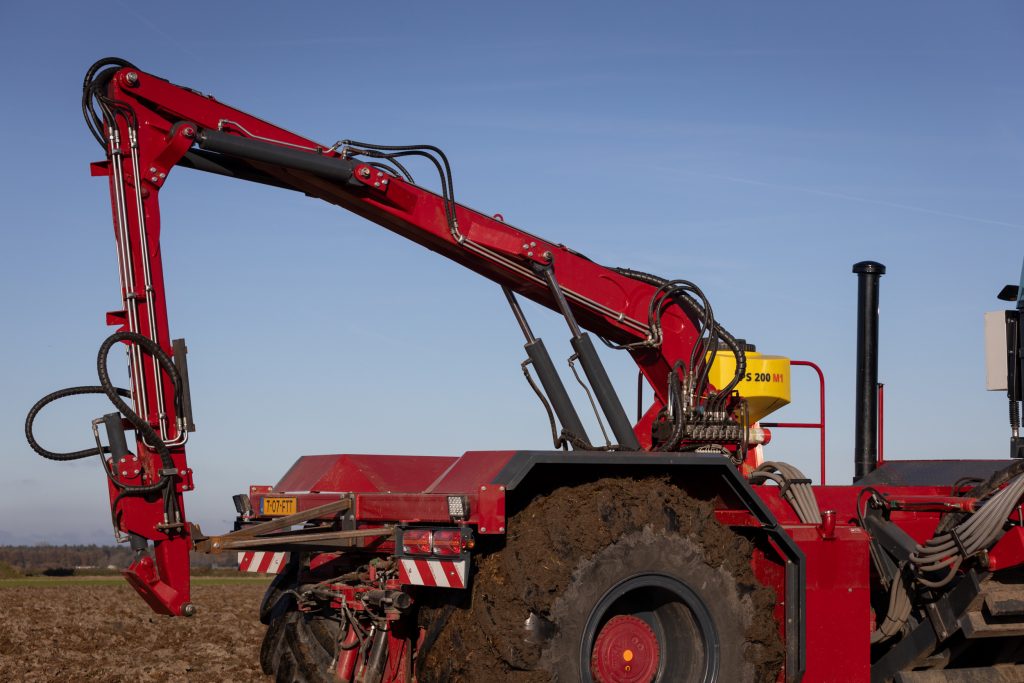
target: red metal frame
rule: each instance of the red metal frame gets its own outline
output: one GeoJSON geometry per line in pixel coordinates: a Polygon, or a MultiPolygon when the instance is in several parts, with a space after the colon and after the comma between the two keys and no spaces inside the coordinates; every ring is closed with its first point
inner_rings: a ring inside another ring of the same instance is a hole
{"type": "MultiPolygon", "coordinates": [[[[560,285],[580,325],[616,343],[633,343],[647,340],[649,305],[658,289],[600,265],[566,247],[531,234],[459,204],[454,208],[459,225],[454,231],[446,219],[442,197],[396,177],[383,178],[378,169],[360,163],[347,187],[308,173],[257,163],[256,167],[285,186],[338,205],[441,254],[555,311],[558,305],[547,283],[530,266],[535,263],[552,263],[560,285]]],[[[321,159],[341,159],[340,153],[203,95],[128,66],[117,71],[109,81],[107,97],[130,115],[119,115],[106,132],[110,138],[109,161],[92,165],[95,175],[108,175],[125,308],[107,315],[109,323],[152,338],[170,355],[171,350],[160,247],[159,195],[171,170],[207,131],[266,142],[291,150],[301,149],[321,159]],[[136,276],[148,272],[148,281],[136,276]]],[[[190,544],[187,534],[161,531],[163,503],[138,496],[120,497],[112,485],[110,495],[120,530],[154,540],[158,572],[139,566],[128,569],[133,584],[151,602],[171,614],[181,613],[188,603],[188,555],[190,544]]],[[[652,403],[634,429],[643,448],[651,447],[651,424],[668,401],[668,378],[676,361],[687,361],[697,338],[697,325],[675,307],[668,307],[661,318],[662,340],[659,346],[639,347],[629,351],[655,392],[652,403]]],[[[154,425],[177,423],[172,385],[149,358],[141,357],[141,372],[133,372],[132,389],[136,404],[148,406],[144,418],[154,425]]],[[[158,454],[141,442],[137,445],[143,472],[137,477],[121,476],[126,485],[152,481],[160,468],[158,454]]],[[[180,492],[191,485],[184,446],[181,442],[171,450],[175,466],[183,474],[177,485],[178,506],[185,514],[180,492]]]]}
{"type": "MultiPolygon", "coordinates": [[[[658,290],[593,262],[565,246],[550,242],[458,204],[456,231],[447,223],[443,198],[394,176],[385,179],[371,166],[359,163],[349,184],[343,186],[302,171],[253,162],[252,166],[282,185],[333,203],[377,223],[549,308],[558,309],[548,285],[530,267],[540,261],[553,261],[559,282],[580,325],[616,343],[632,343],[646,339],[649,304],[658,290]]],[[[107,94],[133,113],[137,131],[123,115],[107,133],[114,133],[109,162],[93,165],[96,175],[108,175],[125,309],[108,314],[110,324],[151,337],[170,355],[171,351],[160,250],[159,194],[168,175],[206,130],[269,142],[286,149],[303,149],[321,159],[342,159],[339,153],[193,91],[132,68],[122,68],[111,78],[107,94]],[[149,273],[142,284],[130,273],[149,273]],[[139,201],[125,202],[122,190],[139,201]]],[[[294,497],[300,513],[345,498],[351,500],[350,539],[362,549],[388,555],[395,553],[394,540],[371,532],[407,524],[452,524],[446,500],[454,494],[465,498],[470,513],[459,523],[473,526],[480,535],[505,534],[506,493],[501,476],[516,452],[469,452],[459,457],[331,455],[301,457],[275,487],[251,487],[251,502],[258,511],[262,497],[282,494],[294,497]]],[[[806,627],[807,679],[816,681],[862,679],[870,676],[871,574],[867,534],[857,522],[859,487],[826,487],[825,378],[815,362],[795,360],[790,364],[813,368],[819,377],[819,423],[762,423],[767,427],[808,428],[820,430],[820,485],[814,490],[826,521],[820,525],[804,524],[774,486],[757,487],[756,493],[806,557],[806,613],[782,632],[806,627]]],[[[128,580],[155,610],[168,614],[186,614],[189,603],[188,555],[193,543],[188,534],[163,528],[163,502],[138,496],[121,497],[112,485],[111,498],[119,530],[155,541],[155,562],[145,556],[125,571],[128,580]]],[[[687,360],[697,339],[697,325],[673,307],[662,318],[662,345],[629,351],[654,391],[654,400],[634,428],[643,448],[651,448],[651,424],[668,399],[668,377],[676,360],[687,360]]],[[[736,502],[716,497],[717,517],[754,540],[752,565],[758,578],[785,597],[794,561],[780,550],[780,539],[762,531],[779,527],[736,502]]],[[[949,496],[948,487],[876,487],[893,502],[892,519],[918,543],[931,537],[942,512],[971,503],[949,496]]],[[[177,425],[172,386],[149,358],[133,359],[132,388],[136,405],[146,405],[144,418],[155,427],[177,425]]],[[[390,651],[383,680],[405,680],[409,675],[405,654],[416,640],[416,634],[389,632],[390,651]]],[[[159,455],[139,440],[137,451],[143,473],[117,472],[121,482],[132,485],[154,481],[161,466],[159,455]]],[[[992,550],[1001,567],[1024,562],[1024,542],[1018,530],[992,550]]],[[[183,513],[182,492],[192,488],[183,442],[170,450],[177,471],[174,495],[183,513]]],[[[339,603],[358,611],[364,586],[338,585],[339,603]]],[[[330,574],[333,554],[321,553],[305,572],[330,574]]],[[[342,656],[337,665],[346,676],[359,664],[353,656],[342,656]]],[[[781,630],[788,618],[782,596],[775,609],[781,630]]],[[[739,481],[731,498],[753,497],[739,481]]],[[[388,578],[390,589],[400,589],[399,578],[388,578]]],[[[801,672],[790,669],[784,676],[793,681],[801,672]]],[[[879,462],[883,461],[880,420],[879,462]]],[[[665,454],[666,469],[674,455],[665,454]]]]}
{"type": "Polygon", "coordinates": [[[826,485],[826,437],[825,414],[825,381],[823,373],[819,366],[813,362],[800,360],[790,360],[791,366],[804,366],[813,368],[819,377],[819,422],[815,423],[797,422],[761,422],[762,427],[777,428],[795,428],[818,429],[820,433],[820,484],[826,485]]]}

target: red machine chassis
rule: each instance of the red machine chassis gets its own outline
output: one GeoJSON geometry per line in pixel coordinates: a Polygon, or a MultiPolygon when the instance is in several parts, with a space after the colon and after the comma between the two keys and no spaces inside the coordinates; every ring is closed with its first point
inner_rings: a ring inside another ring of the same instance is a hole
{"type": "MultiPolygon", "coordinates": [[[[109,176],[124,307],[107,315],[108,324],[155,341],[168,356],[175,354],[169,331],[161,257],[159,196],[171,171],[181,165],[296,190],[356,213],[550,309],[560,310],[558,294],[537,267],[551,268],[578,324],[615,344],[626,345],[655,396],[633,430],[641,452],[473,451],[458,457],[409,457],[370,455],[326,455],[301,457],[276,486],[252,487],[235,532],[211,537],[185,522],[183,493],[194,488],[184,449],[187,435],[172,379],[151,355],[131,350],[132,399],[141,416],[168,445],[173,468],[140,436],[135,452],[111,462],[110,496],[117,531],[154,542],[155,558],[141,554],[124,575],[155,611],[170,615],[190,614],[189,553],[195,548],[209,552],[290,552],[310,559],[303,571],[316,572],[349,552],[410,561],[384,582],[376,582],[376,564],[369,565],[371,580],[364,588],[341,583],[327,587],[337,609],[361,610],[371,603],[398,622],[407,585],[455,591],[469,587],[473,538],[505,535],[510,498],[521,500],[567,479],[664,475],[695,498],[712,501],[718,520],[754,542],[751,564],[758,579],[777,593],[775,615],[787,652],[783,680],[846,681],[885,677],[908,663],[899,659],[873,669],[870,634],[877,628],[873,589],[877,584],[860,498],[868,483],[889,506],[889,519],[918,544],[931,538],[943,513],[973,511],[974,499],[956,495],[937,466],[933,481],[906,481],[907,468],[890,461],[877,472],[892,473],[848,487],[819,486],[813,489],[823,513],[822,524],[803,524],[777,487],[751,486],[729,459],[717,454],[652,453],[654,422],[669,402],[670,378],[698,344],[699,324],[674,306],[664,309],[656,340],[650,314],[660,288],[598,264],[573,251],[456,203],[452,222],[445,198],[365,162],[349,159],[340,148],[311,141],[196,92],[128,66],[109,71],[105,92],[113,123],[104,127],[109,160],[92,165],[94,174],[109,176]],[[428,540],[443,531],[453,543],[450,556],[415,555],[401,539],[411,531],[428,540]],[[173,502],[156,495],[123,495],[123,487],[151,485],[162,477],[171,477],[173,502]],[[287,502],[285,515],[268,515],[264,503],[273,499],[287,502]]],[[[397,628],[387,633],[392,654],[382,666],[381,681],[400,680],[412,674],[409,656],[420,635],[397,628]]],[[[987,570],[996,571],[1024,564],[1024,537],[1020,521],[987,554],[987,570]]],[[[988,475],[997,464],[976,460],[961,467],[988,475]]],[[[356,656],[347,654],[337,664],[339,673],[351,675],[356,656]]]]}

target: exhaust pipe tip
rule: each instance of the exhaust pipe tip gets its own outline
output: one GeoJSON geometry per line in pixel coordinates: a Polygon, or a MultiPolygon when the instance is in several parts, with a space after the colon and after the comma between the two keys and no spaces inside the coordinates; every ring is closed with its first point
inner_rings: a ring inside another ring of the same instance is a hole
{"type": "Polygon", "coordinates": [[[852,272],[858,274],[879,275],[884,275],[886,272],[886,267],[881,263],[874,261],[862,261],[853,265],[852,272]]]}

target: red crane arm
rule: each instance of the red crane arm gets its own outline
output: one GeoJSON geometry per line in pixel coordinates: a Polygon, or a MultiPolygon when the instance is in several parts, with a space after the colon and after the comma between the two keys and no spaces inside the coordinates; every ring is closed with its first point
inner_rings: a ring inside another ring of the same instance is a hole
{"type": "MultiPolygon", "coordinates": [[[[651,333],[649,315],[651,302],[658,288],[596,263],[565,246],[544,239],[462,205],[455,209],[458,227],[453,230],[446,219],[443,197],[365,164],[355,165],[350,182],[339,182],[311,172],[246,158],[243,163],[276,183],[341,206],[438,253],[557,312],[551,290],[533,267],[549,262],[580,325],[613,342],[624,344],[646,341],[651,333]]],[[[155,276],[160,267],[157,198],[169,172],[177,164],[196,166],[200,157],[185,158],[196,143],[200,148],[209,133],[265,143],[269,147],[305,154],[318,161],[342,160],[341,151],[305,138],[219,102],[209,96],[128,67],[116,72],[109,85],[109,98],[131,109],[137,120],[143,202],[151,244],[148,256],[130,248],[134,260],[151,262],[155,276]]],[[[660,317],[662,338],[658,346],[636,348],[632,354],[654,390],[659,409],[668,400],[667,382],[672,365],[679,359],[687,363],[697,338],[697,326],[676,307],[669,307],[660,317]]],[[[153,308],[157,318],[165,318],[163,282],[157,282],[153,308]]],[[[122,159],[127,180],[131,183],[127,157],[122,159]]],[[[650,436],[642,432],[637,435],[648,446],[650,436]]]]}
{"type": "MultiPolygon", "coordinates": [[[[155,341],[167,354],[172,354],[161,260],[159,195],[173,167],[181,165],[294,189],[342,207],[430,249],[550,309],[559,310],[558,293],[544,273],[551,272],[579,325],[614,343],[626,346],[654,391],[654,402],[634,429],[642,449],[652,447],[651,424],[670,396],[669,378],[677,361],[688,368],[699,337],[699,324],[676,306],[663,305],[664,289],[596,263],[570,249],[504,223],[351,156],[349,149],[319,144],[217,101],[213,98],[120,63],[100,77],[104,85],[97,94],[109,159],[94,165],[94,173],[109,176],[124,308],[107,316],[110,323],[155,341]]],[[[174,492],[179,519],[166,519],[168,504],[151,496],[119,496],[117,485],[111,484],[111,497],[119,529],[155,541],[158,571],[143,558],[128,570],[129,579],[155,609],[177,614],[188,609],[188,537],[174,521],[185,524],[181,492],[192,487],[184,449],[187,432],[175,402],[175,387],[150,354],[129,343],[134,407],[167,443],[177,472],[174,492]]],[[[140,437],[137,450],[142,467],[120,462],[114,473],[124,485],[152,482],[162,466],[157,452],[140,437]]]]}

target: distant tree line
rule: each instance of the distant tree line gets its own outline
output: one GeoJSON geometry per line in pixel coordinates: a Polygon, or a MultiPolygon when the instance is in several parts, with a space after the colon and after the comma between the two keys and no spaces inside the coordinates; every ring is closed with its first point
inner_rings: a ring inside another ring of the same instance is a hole
{"type": "MultiPolygon", "coordinates": [[[[118,570],[126,567],[132,562],[133,552],[126,546],[74,545],[36,545],[32,546],[0,546],[0,564],[6,564],[24,575],[61,575],[101,572],[112,567],[118,570]]],[[[237,556],[234,552],[217,555],[207,555],[195,553],[191,557],[192,567],[196,569],[237,568],[237,556]]]]}

